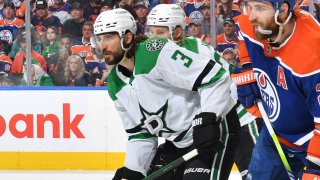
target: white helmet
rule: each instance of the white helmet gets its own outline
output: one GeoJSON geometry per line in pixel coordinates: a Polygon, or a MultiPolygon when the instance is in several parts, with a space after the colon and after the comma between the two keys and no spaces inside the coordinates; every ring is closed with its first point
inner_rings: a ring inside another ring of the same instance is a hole
{"type": "Polygon", "coordinates": [[[105,11],[101,13],[100,14],[97,18],[94,24],[94,34],[97,35],[104,33],[115,32],[117,32],[121,38],[122,38],[127,30],[128,30],[135,35],[137,27],[136,26],[136,22],[132,15],[126,10],[124,9],[119,8],[108,11],[105,11]]]}
{"type": "Polygon", "coordinates": [[[175,4],[160,4],[156,6],[150,11],[150,12],[147,18],[147,25],[150,26],[154,25],[155,26],[164,26],[169,27],[169,31],[172,33],[176,27],[176,26],[180,25],[184,30],[186,25],[185,26],[186,15],[183,9],[179,6],[175,4]]]}

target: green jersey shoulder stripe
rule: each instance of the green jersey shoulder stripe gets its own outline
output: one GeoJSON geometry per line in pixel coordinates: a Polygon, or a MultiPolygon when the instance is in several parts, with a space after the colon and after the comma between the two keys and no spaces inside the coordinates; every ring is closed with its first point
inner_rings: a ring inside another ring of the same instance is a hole
{"type": "Polygon", "coordinates": [[[221,78],[226,72],[226,70],[221,67],[214,77],[213,77],[209,80],[210,81],[199,86],[198,87],[197,89],[201,89],[205,87],[209,86],[213,84],[221,78]]]}
{"type": "Polygon", "coordinates": [[[127,84],[122,80],[121,80],[117,73],[117,66],[115,66],[111,71],[108,77],[108,91],[109,95],[113,101],[117,100],[116,94],[127,84]]]}
{"type": "Polygon", "coordinates": [[[168,41],[167,39],[163,38],[159,38],[155,37],[157,38],[150,38],[146,40],[143,42],[139,43],[136,53],[135,60],[135,75],[142,74],[147,74],[155,67],[156,63],[157,63],[158,57],[162,49],[168,41]]]}
{"type": "Polygon", "coordinates": [[[196,38],[192,37],[186,37],[182,43],[182,45],[180,45],[188,50],[193,52],[199,54],[198,42],[196,38]]]}
{"type": "Polygon", "coordinates": [[[214,53],[214,58],[217,63],[221,65],[222,65],[222,63],[220,59],[221,57],[219,53],[215,52],[214,53]]]}

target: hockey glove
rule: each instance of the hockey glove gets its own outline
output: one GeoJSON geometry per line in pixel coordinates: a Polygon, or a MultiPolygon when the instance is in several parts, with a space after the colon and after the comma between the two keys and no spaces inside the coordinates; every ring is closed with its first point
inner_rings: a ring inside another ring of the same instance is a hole
{"type": "Polygon", "coordinates": [[[196,115],[192,122],[193,128],[193,139],[194,147],[199,150],[198,151],[200,161],[209,167],[211,167],[213,158],[214,158],[215,153],[224,148],[223,144],[220,140],[220,130],[219,126],[220,122],[220,118],[219,120],[214,113],[207,112],[203,112],[198,115],[196,115]]]}
{"type": "Polygon", "coordinates": [[[313,161],[317,161],[319,163],[320,163],[320,159],[316,158],[310,158],[308,155],[306,159],[307,163],[307,168],[303,173],[302,180],[311,180],[320,179],[320,164],[316,164],[316,162],[312,162],[313,161]]]}
{"type": "Polygon", "coordinates": [[[144,178],[144,175],[142,173],[135,171],[129,169],[125,167],[124,167],[117,169],[117,170],[113,178],[113,180],[120,180],[124,179],[131,180],[140,180],[144,178]]]}
{"type": "Polygon", "coordinates": [[[251,63],[247,63],[247,64],[242,65],[242,68],[235,68],[234,70],[234,74],[231,75],[233,80],[237,86],[238,99],[242,105],[246,108],[247,111],[255,116],[260,118],[262,117],[258,108],[255,104],[255,100],[257,99],[261,99],[261,97],[259,89],[257,85],[256,80],[254,77],[253,71],[251,63]]]}

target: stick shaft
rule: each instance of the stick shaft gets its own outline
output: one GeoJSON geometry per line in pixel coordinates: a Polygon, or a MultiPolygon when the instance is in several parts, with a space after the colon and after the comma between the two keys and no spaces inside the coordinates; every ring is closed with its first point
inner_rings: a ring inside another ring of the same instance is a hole
{"type": "Polygon", "coordinates": [[[293,177],[292,171],[286,157],[278,139],[276,135],[265,111],[263,105],[261,101],[258,101],[257,104],[263,119],[271,137],[276,147],[278,153],[285,168],[289,176],[291,180],[293,177]]]}
{"type": "Polygon", "coordinates": [[[165,174],[175,168],[179,166],[183,163],[194,157],[198,155],[197,149],[195,149],[193,150],[179,158],[165,166],[160,169],[156,171],[150,175],[144,178],[144,180],[152,180],[165,174]]]}

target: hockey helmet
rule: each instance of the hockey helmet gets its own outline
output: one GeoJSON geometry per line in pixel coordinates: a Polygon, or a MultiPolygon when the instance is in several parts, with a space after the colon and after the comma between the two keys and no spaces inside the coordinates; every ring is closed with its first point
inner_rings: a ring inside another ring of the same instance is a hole
{"type": "Polygon", "coordinates": [[[126,10],[121,8],[117,8],[109,11],[105,11],[100,14],[97,18],[94,24],[94,34],[97,35],[105,33],[113,32],[117,32],[121,38],[124,36],[127,31],[129,31],[133,34],[135,34],[137,29],[136,22],[132,15],[126,10]]]}
{"type": "Polygon", "coordinates": [[[176,27],[178,25],[185,29],[186,23],[185,25],[186,17],[184,10],[179,6],[175,4],[160,4],[156,6],[150,11],[150,12],[147,18],[147,25],[150,26],[154,25],[155,26],[165,26],[169,28],[170,32],[173,32],[176,27]]]}
{"type": "Polygon", "coordinates": [[[292,12],[294,8],[296,1],[294,0],[246,0],[249,1],[263,2],[268,1],[266,2],[271,2],[273,4],[274,8],[277,12],[278,9],[280,11],[281,6],[283,3],[287,3],[289,6],[289,11],[292,12]]]}

